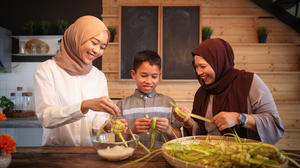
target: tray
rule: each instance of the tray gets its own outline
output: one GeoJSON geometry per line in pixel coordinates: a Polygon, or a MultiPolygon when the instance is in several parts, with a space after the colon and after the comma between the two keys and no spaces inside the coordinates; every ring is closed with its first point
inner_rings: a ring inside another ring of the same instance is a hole
{"type": "MultiPolygon", "coordinates": [[[[164,150],[163,155],[165,159],[166,159],[168,163],[177,168],[215,168],[215,167],[199,165],[199,164],[190,163],[176,158],[168,154],[166,150],[165,149],[167,144],[171,143],[175,143],[179,141],[178,140],[183,144],[189,144],[203,142],[206,140],[207,136],[187,136],[189,137],[184,137],[172,140],[162,145],[162,149],[164,150]]],[[[221,139],[229,145],[235,143],[235,138],[226,136],[225,137],[221,136],[210,136],[209,141],[209,143],[214,144],[220,141],[221,139]]],[[[241,142],[260,142],[253,140],[244,138],[240,138],[241,142]]],[[[288,161],[286,158],[283,164],[282,163],[282,168],[286,168],[288,165],[288,161]]]]}
{"type": "Polygon", "coordinates": [[[35,112],[33,111],[29,111],[27,112],[8,112],[4,114],[8,117],[28,117],[35,116],[35,112]]]}

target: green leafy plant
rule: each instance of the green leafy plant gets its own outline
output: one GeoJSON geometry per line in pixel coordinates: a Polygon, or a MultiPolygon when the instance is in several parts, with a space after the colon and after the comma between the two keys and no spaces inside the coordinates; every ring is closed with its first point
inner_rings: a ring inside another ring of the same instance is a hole
{"type": "Polygon", "coordinates": [[[58,29],[61,29],[66,30],[68,27],[68,22],[61,19],[60,19],[56,21],[56,25],[58,29]]]}
{"type": "Polygon", "coordinates": [[[269,34],[270,30],[269,31],[268,27],[264,26],[261,26],[257,28],[256,31],[258,36],[267,36],[269,34]]]}
{"type": "Polygon", "coordinates": [[[111,36],[115,35],[117,32],[117,28],[113,26],[108,26],[107,28],[109,31],[111,36]]]}
{"type": "Polygon", "coordinates": [[[211,36],[212,35],[214,30],[209,26],[203,26],[202,29],[202,36],[211,36]]]}
{"type": "Polygon", "coordinates": [[[13,109],[14,105],[14,103],[10,100],[4,96],[1,97],[0,107],[4,109],[3,110],[8,108],[13,109]]]}
{"type": "Polygon", "coordinates": [[[46,20],[42,20],[39,24],[41,29],[44,30],[49,30],[51,26],[51,22],[46,20]]]}
{"type": "Polygon", "coordinates": [[[28,21],[28,23],[27,21],[23,27],[24,30],[36,30],[38,27],[38,25],[36,21],[28,21]]]}

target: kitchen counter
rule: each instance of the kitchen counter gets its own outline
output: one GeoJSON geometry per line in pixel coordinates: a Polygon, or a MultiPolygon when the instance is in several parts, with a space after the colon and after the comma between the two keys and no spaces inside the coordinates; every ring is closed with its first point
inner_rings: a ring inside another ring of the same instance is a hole
{"type": "MultiPolygon", "coordinates": [[[[9,168],[27,168],[40,167],[70,168],[85,167],[92,168],[96,167],[115,168],[122,165],[126,164],[128,162],[133,161],[146,155],[147,153],[143,148],[139,147],[135,150],[134,154],[129,158],[123,161],[116,161],[118,162],[111,161],[107,161],[99,157],[94,148],[92,147],[17,147],[17,153],[12,153],[12,161],[9,168]]],[[[170,168],[172,167],[165,159],[162,154],[158,154],[145,164],[143,167],[152,168],[159,167],[170,168]]],[[[138,163],[127,167],[139,167],[142,162],[138,163]]],[[[156,147],[152,150],[157,149],[156,147]]]]}
{"type": "MultiPolygon", "coordinates": [[[[131,157],[123,161],[114,162],[112,161],[107,161],[99,157],[93,147],[17,147],[17,153],[12,153],[12,161],[9,168],[17,168],[48,167],[62,168],[67,167],[67,168],[72,167],[72,168],[83,167],[93,168],[96,167],[114,168],[125,164],[129,162],[140,158],[146,155],[147,153],[144,149],[139,146],[131,157]]],[[[160,153],[147,162],[143,167],[147,168],[151,167],[152,168],[170,168],[172,167],[165,159],[161,153],[160,153]]],[[[139,167],[144,162],[138,162],[137,164],[131,165],[126,167],[139,167]]],[[[288,168],[293,168],[296,166],[289,162],[288,168]]],[[[300,154],[300,151],[285,151],[290,152],[300,154]]],[[[150,151],[152,151],[159,148],[154,148],[150,151]]]]}
{"type": "Polygon", "coordinates": [[[38,116],[33,116],[31,117],[7,117],[7,120],[3,121],[0,122],[0,128],[41,128],[42,126],[40,122],[37,117],[38,116]]]}

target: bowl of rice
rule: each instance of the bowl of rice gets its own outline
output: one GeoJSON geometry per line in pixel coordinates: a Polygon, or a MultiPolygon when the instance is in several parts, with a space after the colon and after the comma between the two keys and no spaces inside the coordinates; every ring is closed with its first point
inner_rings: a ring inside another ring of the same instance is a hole
{"type": "Polygon", "coordinates": [[[127,147],[125,144],[120,138],[117,134],[109,133],[107,134],[101,134],[98,136],[93,136],[92,138],[92,142],[93,146],[97,153],[100,157],[110,161],[120,161],[126,159],[132,155],[138,145],[139,140],[139,136],[135,134],[122,133],[122,135],[127,144],[127,147]]]}

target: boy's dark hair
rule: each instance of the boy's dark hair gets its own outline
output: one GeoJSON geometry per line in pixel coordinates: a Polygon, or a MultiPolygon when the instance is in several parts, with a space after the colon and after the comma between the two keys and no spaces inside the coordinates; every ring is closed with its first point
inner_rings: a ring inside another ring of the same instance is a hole
{"type": "Polygon", "coordinates": [[[149,62],[151,66],[156,65],[160,68],[158,69],[161,70],[161,59],[159,55],[155,52],[150,50],[145,50],[138,52],[134,57],[133,70],[136,71],[142,63],[147,61],[149,62]]]}

